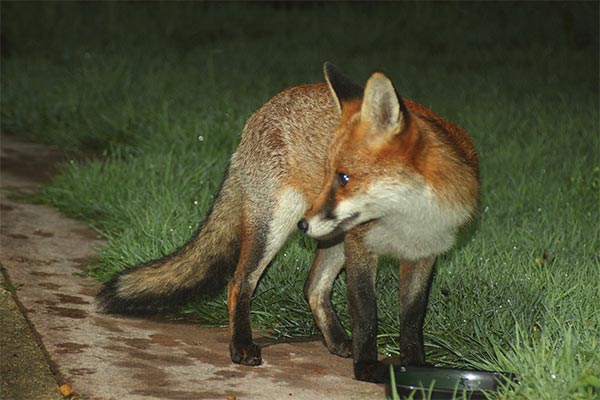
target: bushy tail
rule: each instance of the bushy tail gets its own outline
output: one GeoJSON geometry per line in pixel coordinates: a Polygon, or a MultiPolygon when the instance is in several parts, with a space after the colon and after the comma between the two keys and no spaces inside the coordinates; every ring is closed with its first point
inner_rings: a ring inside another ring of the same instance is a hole
{"type": "Polygon", "coordinates": [[[203,223],[191,239],[181,248],[172,254],[122,272],[104,285],[97,298],[100,307],[104,312],[126,314],[144,314],[160,312],[181,304],[195,296],[205,296],[214,294],[222,289],[227,283],[227,277],[235,268],[239,255],[242,206],[238,186],[227,173],[220,191],[203,223]]]}

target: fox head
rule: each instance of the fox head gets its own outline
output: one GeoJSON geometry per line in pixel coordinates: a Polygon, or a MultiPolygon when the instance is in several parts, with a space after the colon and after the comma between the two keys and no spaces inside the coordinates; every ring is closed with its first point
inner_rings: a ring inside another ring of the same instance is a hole
{"type": "Polygon", "coordinates": [[[344,233],[359,224],[392,216],[405,216],[418,222],[418,213],[428,213],[438,206],[431,191],[431,180],[439,179],[448,181],[449,177],[436,176],[436,171],[427,177],[424,170],[443,166],[439,171],[454,164],[451,153],[443,149],[444,144],[425,140],[427,135],[422,132],[423,123],[409,112],[407,105],[420,111],[432,113],[416,103],[403,101],[397,93],[390,79],[381,72],[374,72],[367,82],[363,92],[362,88],[343,75],[338,69],[330,64],[325,64],[324,69],[326,80],[341,116],[340,124],[328,155],[324,185],[298,226],[303,231],[312,237],[323,240],[331,239],[344,233]]]}

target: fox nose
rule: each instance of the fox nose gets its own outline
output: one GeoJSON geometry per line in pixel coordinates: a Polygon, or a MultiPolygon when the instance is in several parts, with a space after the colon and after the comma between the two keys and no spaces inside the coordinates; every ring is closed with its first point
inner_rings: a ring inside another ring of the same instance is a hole
{"type": "Polygon", "coordinates": [[[309,226],[307,221],[304,218],[300,220],[297,225],[299,230],[305,233],[307,232],[309,226]]]}

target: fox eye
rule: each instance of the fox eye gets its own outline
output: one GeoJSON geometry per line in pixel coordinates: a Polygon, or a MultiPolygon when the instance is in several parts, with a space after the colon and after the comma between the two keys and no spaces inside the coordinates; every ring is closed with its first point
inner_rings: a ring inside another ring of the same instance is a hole
{"type": "Polygon", "coordinates": [[[349,182],[350,178],[347,174],[343,173],[339,173],[338,176],[338,181],[340,185],[341,186],[343,187],[344,186],[349,182]]]}

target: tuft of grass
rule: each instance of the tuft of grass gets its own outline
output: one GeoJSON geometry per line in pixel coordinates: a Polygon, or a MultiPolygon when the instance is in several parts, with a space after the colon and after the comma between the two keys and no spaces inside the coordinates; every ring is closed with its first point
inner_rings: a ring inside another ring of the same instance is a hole
{"type": "MultiPolygon", "coordinates": [[[[481,162],[482,196],[478,219],[462,233],[456,248],[439,259],[425,326],[427,359],[435,365],[514,372],[520,382],[489,398],[510,399],[588,399],[600,396],[600,292],[596,283],[600,281],[600,158],[598,82],[598,3],[416,3],[295,5],[190,3],[2,3],[1,128],[90,156],[67,163],[42,196],[46,202],[93,225],[109,242],[89,272],[103,281],[119,270],[167,254],[184,244],[208,210],[247,117],[273,94],[289,86],[323,80],[320,67],[325,60],[335,62],[360,83],[375,69],[386,70],[403,96],[414,99],[471,131],[481,162]]],[[[301,291],[316,244],[296,234],[276,257],[253,297],[252,325],[274,337],[308,336],[317,332],[301,291]]],[[[398,273],[394,260],[384,259],[379,267],[378,287],[381,353],[397,354],[398,273]]],[[[180,313],[213,326],[227,324],[225,294],[208,301],[190,303],[180,313]]],[[[345,298],[345,275],[340,274],[333,299],[345,326],[349,326],[345,298]]]]}

